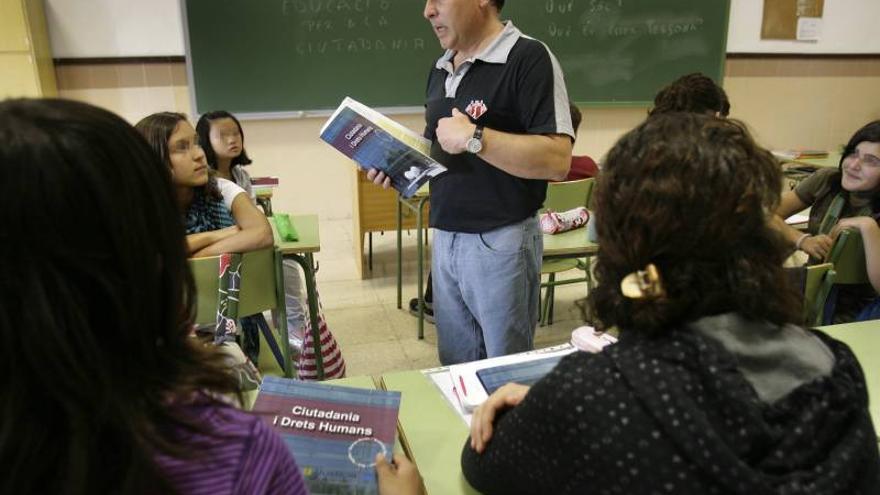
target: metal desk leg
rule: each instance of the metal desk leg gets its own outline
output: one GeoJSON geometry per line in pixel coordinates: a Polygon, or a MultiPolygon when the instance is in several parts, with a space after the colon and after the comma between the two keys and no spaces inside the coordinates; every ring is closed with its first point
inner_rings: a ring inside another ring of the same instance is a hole
{"type": "MultiPolygon", "coordinates": [[[[280,291],[276,290],[276,302],[278,317],[278,325],[281,331],[281,347],[283,362],[284,360],[283,369],[286,378],[293,378],[293,365],[290,354],[290,346],[288,334],[286,308],[285,295],[283,290],[280,291]]],[[[283,277],[282,257],[276,251],[275,274],[277,288],[284,288],[283,277]]]]}
{"type": "Polygon", "coordinates": [[[396,278],[397,286],[397,308],[402,309],[402,210],[403,206],[402,203],[403,199],[398,195],[397,208],[397,227],[396,231],[397,237],[396,239],[397,243],[397,280],[396,278]]]}
{"type": "Polygon", "coordinates": [[[304,255],[298,254],[294,254],[288,255],[294,260],[303,268],[306,287],[309,315],[311,325],[316,364],[316,368],[318,380],[324,380],[324,375],[323,358],[321,350],[321,344],[318,313],[318,306],[313,256],[310,252],[304,255]]]}
{"type": "Polygon", "coordinates": [[[419,310],[418,319],[418,339],[424,339],[424,311],[425,307],[424,294],[424,276],[423,272],[424,262],[424,243],[422,242],[423,230],[422,221],[423,223],[423,208],[429,197],[422,197],[418,202],[416,223],[417,237],[418,274],[417,278],[418,282],[418,306],[419,310]]]}

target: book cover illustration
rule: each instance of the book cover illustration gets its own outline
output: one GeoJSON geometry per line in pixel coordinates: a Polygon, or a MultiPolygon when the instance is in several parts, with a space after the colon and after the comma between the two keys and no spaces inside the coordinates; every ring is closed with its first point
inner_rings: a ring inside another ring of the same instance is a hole
{"type": "Polygon", "coordinates": [[[293,454],[312,494],[378,494],[374,460],[377,453],[385,454],[390,460],[394,445],[400,399],[400,392],[361,389],[301,381],[268,376],[263,379],[253,410],[278,431],[293,454]]]}
{"type": "Polygon", "coordinates": [[[392,185],[404,198],[409,198],[430,179],[446,171],[445,167],[428,156],[430,144],[427,140],[372,109],[361,104],[347,97],[322,128],[320,138],[366,169],[373,168],[383,171],[391,180],[392,185]]]}

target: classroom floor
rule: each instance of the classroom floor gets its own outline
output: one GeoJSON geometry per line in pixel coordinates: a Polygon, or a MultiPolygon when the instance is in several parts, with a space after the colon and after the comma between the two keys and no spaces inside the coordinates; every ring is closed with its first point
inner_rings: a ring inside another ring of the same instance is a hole
{"type": "MultiPolygon", "coordinates": [[[[396,308],[396,245],[394,232],[373,235],[373,268],[371,277],[361,280],[357,272],[354,258],[351,220],[322,220],[320,224],[321,250],[315,257],[318,264],[317,285],[328,325],[341,347],[347,366],[347,376],[376,375],[392,371],[429,368],[439,366],[436,348],[436,331],[434,325],[426,322],[424,340],[417,339],[417,319],[406,311],[409,299],[416,296],[416,257],[415,232],[404,233],[404,248],[403,309],[396,308]]],[[[573,302],[586,294],[585,283],[556,287],[556,301],[553,325],[537,328],[535,340],[536,347],[545,347],[567,342],[573,329],[581,325],[580,312],[573,302]]],[[[577,276],[576,271],[561,276],[577,276]]]]}

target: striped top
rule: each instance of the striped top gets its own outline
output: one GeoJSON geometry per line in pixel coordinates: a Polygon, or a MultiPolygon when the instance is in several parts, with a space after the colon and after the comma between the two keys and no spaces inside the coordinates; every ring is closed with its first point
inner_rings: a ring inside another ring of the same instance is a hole
{"type": "Polygon", "coordinates": [[[303,478],[292,455],[278,435],[260,418],[227,406],[212,401],[202,403],[178,405],[198,423],[204,425],[217,435],[204,435],[177,428],[172,435],[179,444],[187,444],[193,447],[196,457],[181,459],[161,454],[155,456],[156,464],[181,494],[308,494],[303,478]]]}

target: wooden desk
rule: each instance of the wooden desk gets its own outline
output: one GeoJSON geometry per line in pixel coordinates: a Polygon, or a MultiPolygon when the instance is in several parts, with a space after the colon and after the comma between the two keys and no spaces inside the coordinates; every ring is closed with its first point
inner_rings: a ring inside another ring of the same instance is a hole
{"type": "MultiPolygon", "coordinates": [[[[318,319],[318,305],[313,254],[320,251],[319,223],[317,215],[290,215],[290,220],[297,232],[299,239],[295,241],[284,241],[279,238],[277,231],[273,228],[276,247],[283,257],[291,259],[298,263],[303,269],[306,288],[308,308],[314,346],[318,380],[324,379],[323,360],[320,347],[320,333],[318,319]]],[[[282,277],[280,266],[276,272],[276,277],[282,277]]],[[[280,278],[279,283],[283,286],[280,278]]],[[[286,317],[284,314],[279,317],[286,317]]],[[[289,357],[285,357],[289,362],[289,357]]]]}
{"type": "Polygon", "coordinates": [[[869,394],[869,408],[876,431],[880,426],[880,320],[825,326],[817,328],[833,337],[849,345],[862,367],[865,377],[869,394]]]}
{"type": "Polygon", "coordinates": [[[469,434],[469,429],[434,385],[421,371],[408,371],[382,375],[382,388],[402,392],[399,416],[399,430],[402,444],[412,461],[416,463],[421,473],[428,495],[437,495],[476,494],[462,475],[460,465],[461,450],[469,434]]]}
{"type": "MultiPolygon", "coordinates": [[[[361,278],[366,278],[367,271],[364,266],[364,243],[365,235],[369,235],[369,258],[371,271],[372,247],[372,232],[393,231],[398,225],[396,213],[398,194],[394,189],[384,189],[368,180],[365,172],[353,166],[352,168],[353,188],[354,192],[352,210],[353,232],[356,265],[361,278]]],[[[416,217],[407,210],[403,212],[401,223],[403,228],[410,229],[416,226],[416,217]]],[[[427,209],[422,216],[422,223],[427,224],[427,209]]]]}

